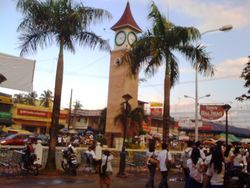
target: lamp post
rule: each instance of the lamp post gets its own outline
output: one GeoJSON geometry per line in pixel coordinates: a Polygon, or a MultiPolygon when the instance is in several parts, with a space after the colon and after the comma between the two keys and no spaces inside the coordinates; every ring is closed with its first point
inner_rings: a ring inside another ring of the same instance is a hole
{"type": "MultiPolygon", "coordinates": [[[[199,100],[198,93],[198,64],[196,64],[195,71],[195,141],[198,141],[198,98],[199,100]]],[[[231,30],[234,27],[231,25],[227,25],[220,27],[220,28],[208,30],[201,33],[201,36],[205,34],[210,32],[221,31],[223,32],[231,30]]]]}
{"type": "Polygon", "coordinates": [[[123,142],[122,149],[120,153],[120,164],[119,169],[118,176],[123,177],[125,176],[125,170],[126,162],[125,164],[126,159],[126,155],[125,144],[126,135],[128,123],[128,118],[129,112],[130,110],[128,101],[133,98],[132,97],[132,96],[128,94],[123,95],[122,97],[125,101],[123,102],[124,116],[125,119],[124,123],[124,127],[123,142]]]}
{"type": "Polygon", "coordinates": [[[231,106],[228,104],[223,105],[222,107],[224,110],[226,114],[226,131],[225,129],[226,135],[226,148],[228,145],[228,111],[230,110],[231,106]]]}
{"type": "MultiPolygon", "coordinates": [[[[198,112],[199,100],[203,98],[210,97],[211,95],[209,94],[204,95],[206,96],[196,97],[195,98],[187,95],[184,95],[185,98],[190,98],[194,100],[195,100],[195,141],[198,141],[198,112]]],[[[197,93],[198,95],[198,92],[197,93]]]]}

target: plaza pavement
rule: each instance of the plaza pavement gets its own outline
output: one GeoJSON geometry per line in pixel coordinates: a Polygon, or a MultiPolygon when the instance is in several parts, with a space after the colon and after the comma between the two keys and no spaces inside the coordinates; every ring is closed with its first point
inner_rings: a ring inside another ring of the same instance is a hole
{"type": "MultiPolygon", "coordinates": [[[[77,176],[74,177],[65,175],[48,175],[42,174],[38,176],[27,176],[5,177],[0,177],[0,187],[3,188],[99,188],[99,178],[97,174],[88,174],[80,170],[77,176]]],[[[140,172],[134,173],[127,173],[127,177],[121,178],[116,176],[119,169],[115,168],[112,178],[112,183],[110,188],[144,188],[147,180],[148,174],[146,170],[140,172]]],[[[169,188],[183,188],[185,182],[181,181],[182,177],[181,172],[177,171],[172,171],[169,176],[169,188]]],[[[155,186],[158,187],[160,179],[160,172],[157,172],[156,177],[156,182],[155,186]]]]}

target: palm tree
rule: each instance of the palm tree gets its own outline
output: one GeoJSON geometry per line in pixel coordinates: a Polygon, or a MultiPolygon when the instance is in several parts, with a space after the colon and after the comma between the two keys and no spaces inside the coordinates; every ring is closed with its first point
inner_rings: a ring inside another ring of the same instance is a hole
{"type": "Polygon", "coordinates": [[[248,61],[243,69],[241,75],[241,79],[242,77],[245,81],[244,87],[248,88],[248,90],[246,94],[242,94],[241,96],[236,98],[236,100],[241,101],[241,102],[244,101],[250,100],[250,56],[248,56],[248,61]]]}
{"type": "Polygon", "coordinates": [[[81,104],[80,100],[76,100],[74,106],[74,110],[78,110],[82,108],[83,105],[81,104]]]}
{"type": "Polygon", "coordinates": [[[77,122],[76,118],[76,114],[77,110],[78,110],[82,108],[82,105],[80,101],[78,100],[76,100],[74,106],[74,112],[73,125],[73,129],[77,128],[76,127],[76,120],[77,122]]]}
{"type": "Polygon", "coordinates": [[[20,94],[14,94],[14,103],[18,103],[23,104],[25,103],[25,95],[22,93],[18,93],[20,94]]]}
{"type": "Polygon", "coordinates": [[[25,99],[24,99],[26,104],[32,105],[36,105],[37,96],[38,96],[36,92],[34,91],[31,92],[26,95],[25,94],[25,99]]]}
{"type": "Polygon", "coordinates": [[[145,71],[146,75],[150,76],[154,75],[156,70],[163,65],[165,66],[164,93],[164,100],[163,123],[163,142],[167,142],[168,140],[170,120],[170,90],[175,84],[178,80],[179,76],[179,69],[178,60],[174,53],[177,52],[185,56],[189,60],[194,68],[197,66],[198,71],[205,74],[204,75],[213,74],[213,66],[210,64],[208,55],[205,52],[205,48],[199,45],[197,47],[191,44],[200,37],[200,32],[196,28],[192,27],[185,27],[177,26],[172,23],[165,18],[159,11],[157,7],[154,2],[152,2],[150,11],[148,15],[148,19],[152,20],[152,28],[143,34],[142,35],[137,42],[133,44],[131,51],[128,51],[123,58],[125,61],[123,62],[130,62],[131,70],[133,74],[137,74],[141,68],[145,67],[145,71]]]}
{"type": "Polygon", "coordinates": [[[140,132],[143,132],[142,123],[147,121],[146,117],[142,108],[138,107],[132,109],[131,105],[128,102],[128,111],[126,112],[124,108],[124,101],[121,105],[121,113],[117,115],[114,119],[114,123],[123,127],[123,134],[125,134],[126,118],[128,113],[127,127],[128,126],[126,130],[126,135],[127,137],[131,137],[138,136],[140,132]]]}
{"type": "Polygon", "coordinates": [[[40,105],[43,105],[45,107],[49,107],[50,105],[51,100],[52,102],[53,97],[52,92],[49,90],[44,90],[39,99],[40,99],[40,105]]]}
{"type": "Polygon", "coordinates": [[[46,0],[42,1],[38,0],[18,0],[17,7],[22,13],[24,17],[17,30],[22,33],[19,38],[21,42],[21,55],[30,52],[36,52],[38,46],[44,48],[52,44],[56,44],[59,46],[59,50],[56,74],[54,96],[54,101],[52,113],[52,118],[50,130],[50,139],[47,163],[45,168],[49,171],[54,171],[56,168],[55,157],[59,120],[61,96],[63,80],[64,54],[64,48],[74,53],[75,51],[75,44],[77,43],[81,46],[88,46],[93,49],[97,46],[102,50],[109,50],[110,48],[107,40],[104,40],[99,36],[89,30],[90,26],[101,21],[105,18],[111,18],[111,14],[103,9],[98,9],[84,6],[82,3],[73,2],[73,0],[46,0]]]}

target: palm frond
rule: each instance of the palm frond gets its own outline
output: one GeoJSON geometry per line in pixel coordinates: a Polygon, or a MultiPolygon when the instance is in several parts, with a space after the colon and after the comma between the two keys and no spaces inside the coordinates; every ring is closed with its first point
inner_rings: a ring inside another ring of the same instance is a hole
{"type": "Polygon", "coordinates": [[[98,36],[92,32],[83,31],[85,32],[81,32],[76,36],[75,40],[78,41],[79,41],[79,45],[82,46],[87,46],[93,49],[97,46],[99,46],[99,49],[105,50],[109,50],[110,48],[109,44],[107,40],[103,40],[100,36],[98,36]]]}

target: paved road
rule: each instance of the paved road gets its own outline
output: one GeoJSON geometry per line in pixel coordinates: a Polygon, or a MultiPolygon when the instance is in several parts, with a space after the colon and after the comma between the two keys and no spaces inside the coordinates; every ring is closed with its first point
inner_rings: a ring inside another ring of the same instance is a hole
{"type": "MultiPolygon", "coordinates": [[[[7,177],[0,177],[0,187],[3,188],[60,188],[99,188],[99,182],[98,175],[93,174],[89,175],[80,173],[75,177],[68,176],[62,175],[56,175],[58,176],[53,175],[47,176],[49,175],[29,176],[7,177]]],[[[144,188],[147,180],[147,172],[141,172],[134,174],[128,174],[127,178],[122,178],[118,177],[114,174],[112,178],[113,179],[112,183],[111,188],[144,188]]],[[[170,174],[169,179],[169,187],[178,188],[183,188],[183,181],[174,181],[176,177],[181,177],[177,174],[170,174]]],[[[157,172],[156,179],[156,188],[159,183],[160,178],[160,174],[157,172]]]]}

